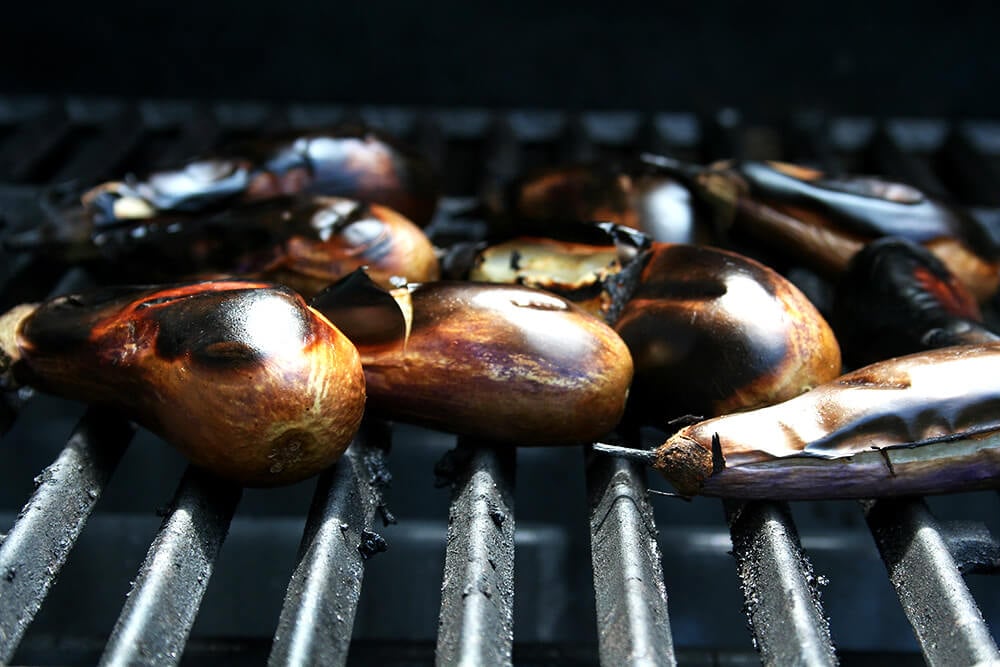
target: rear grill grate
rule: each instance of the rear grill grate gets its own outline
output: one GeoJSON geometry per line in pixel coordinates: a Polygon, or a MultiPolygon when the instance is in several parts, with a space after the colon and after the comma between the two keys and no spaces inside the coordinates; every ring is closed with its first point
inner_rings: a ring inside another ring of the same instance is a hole
{"type": "MultiPolygon", "coordinates": [[[[73,179],[89,180],[168,163],[211,147],[223,138],[264,129],[313,127],[358,117],[402,136],[437,160],[446,177],[447,209],[528,168],[558,161],[615,156],[646,148],[704,161],[720,157],[789,158],[831,168],[878,171],[983,207],[1000,204],[1000,125],[828,118],[807,114],[777,127],[748,125],[733,111],[706,118],[685,114],[417,111],[404,109],[72,100],[0,99],[0,212],[15,220],[41,186],[73,179]]],[[[836,652],[819,592],[822,582],[805,553],[788,504],[763,502],[724,505],[751,637],[730,637],[727,646],[684,645],[691,599],[673,598],[669,615],[660,539],[647,493],[645,471],[630,463],[584,453],[596,625],[582,635],[596,639],[583,645],[514,641],[523,626],[514,624],[515,456],[523,466],[536,459],[525,453],[474,447],[463,440],[449,458],[452,490],[439,610],[424,608],[419,614],[438,617],[436,656],[442,664],[708,664],[755,647],[766,664],[864,662],[861,653],[836,652]]],[[[243,491],[192,469],[185,474],[104,646],[75,645],[68,639],[47,653],[36,642],[21,651],[40,664],[93,661],[103,652],[102,664],[198,664],[199,656],[257,663],[268,649],[271,664],[344,664],[349,659],[397,664],[430,661],[433,647],[408,635],[395,642],[352,641],[366,561],[365,538],[377,545],[378,519],[390,520],[383,496],[390,438],[401,451],[400,430],[368,423],[341,461],[319,478],[272,641],[263,637],[212,647],[188,638],[243,491]]],[[[865,518],[925,660],[932,665],[1000,661],[1000,654],[960,570],[992,571],[1000,559],[997,543],[980,524],[939,522],[920,499],[829,505],[865,518]]],[[[58,458],[36,478],[36,489],[0,545],[0,661],[11,661],[132,439],[133,430],[118,418],[89,408],[58,458]]],[[[41,259],[9,258],[0,269],[0,307],[83,286],[89,279],[75,268],[64,275],[41,259]]],[[[671,524],[686,508],[676,504],[655,509],[675,537],[685,526],[671,524]]],[[[18,400],[0,412],[1,431],[11,428],[18,400]]],[[[407,599],[385,599],[383,605],[406,605],[407,599]]],[[[13,432],[3,446],[15,447],[13,432]]]]}

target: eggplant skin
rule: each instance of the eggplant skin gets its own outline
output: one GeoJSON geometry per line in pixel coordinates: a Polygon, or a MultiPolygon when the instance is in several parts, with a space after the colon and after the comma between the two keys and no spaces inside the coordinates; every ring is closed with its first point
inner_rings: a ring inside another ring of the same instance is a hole
{"type": "Polygon", "coordinates": [[[193,463],[248,486],[268,486],[289,483],[314,475],[337,460],[358,430],[365,403],[364,379],[357,351],[344,335],[288,288],[251,281],[213,281],[158,287],[122,287],[56,298],[39,306],[17,327],[16,379],[58,396],[116,407],[178,448],[193,463]]]}
{"type": "Polygon", "coordinates": [[[654,244],[638,285],[615,327],[630,349],[636,367],[629,403],[629,420],[661,427],[670,419],[688,414],[705,417],[754,408],[788,399],[837,376],[841,371],[840,348],[829,325],[808,299],[797,288],[773,270],[739,254],[710,247],[681,244],[654,244]]]}
{"type": "Polygon", "coordinates": [[[752,411],[723,416],[680,429],[656,450],[654,466],[683,493],[740,498],[803,499],[858,498],[950,492],[995,487],[1000,483],[1000,381],[1000,343],[947,347],[883,361],[856,370],[788,401],[752,411]]]}
{"type": "Polygon", "coordinates": [[[565,299],[540,290],[514,286],[442,281],[393,290],[394,303],[366,304],[364,299],[353,300],[345,307],[315,305],[336,324],[344,321],[344,329],[359,348],[365,373],[370,409],[393,420],[407,421],[458,434],[519,445],[581,444],[605,436],[617,425],[623,413],[633,368],[627,346],[611,328],[565,299]],[[384,326],[360,332],[350,321],[363,313],[365,327],[375,320],[378,308],[388,312],[384,326]]]}

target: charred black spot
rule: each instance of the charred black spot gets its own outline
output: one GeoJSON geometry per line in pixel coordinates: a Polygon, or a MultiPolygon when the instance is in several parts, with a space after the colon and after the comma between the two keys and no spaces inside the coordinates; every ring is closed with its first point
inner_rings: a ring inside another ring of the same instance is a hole
{"type": "Polygon", "coordinates": [[[358,546],[358,550],[364,560],[367,560],[377,554],[388,550],[388,545],[384,538],[378,534],[368,530],[363,530],[361,534],[361,540],[358,546]]]}

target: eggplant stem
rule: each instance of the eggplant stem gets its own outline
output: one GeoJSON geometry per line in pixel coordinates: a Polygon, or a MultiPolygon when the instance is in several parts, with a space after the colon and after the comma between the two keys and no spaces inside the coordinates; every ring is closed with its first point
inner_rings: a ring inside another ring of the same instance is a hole
{"type": "Polygon", "coordinates": [[[654,450],[643,450],[597,442],[592,444],[592,450],[649,465],[654,465],[656,458],[656,454],[654,450]]]}

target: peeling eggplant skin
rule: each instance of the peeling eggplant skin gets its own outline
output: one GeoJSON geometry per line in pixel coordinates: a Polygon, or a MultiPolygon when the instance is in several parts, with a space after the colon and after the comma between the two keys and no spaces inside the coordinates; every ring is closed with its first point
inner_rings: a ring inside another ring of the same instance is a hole
{"type": "Polygon", "coordinates": [[[578,164],[546,169],[531,175],[511,187],[508,207],[511,216],[538,223],[561,223],[596,220],[612,222],[645,232],[656,242],[702,242],[707,240],[698,224],[698,217],[690,190],[675,179],[631,169],[623,169],[601,165],[578,164]]]}
{"type": "Polygon", "coordinates": [[[830,319],[847,363],[854,367],[894,357],[945,346],[1000,341],[985,325],[976,299],[936,256],[918,243],[895,237],[888,237],[871,242],[854,256],[837,282],[830,319]]]}
{"type": "Polygon", "coordinates": [[[365,372],[369,408],[390,419],[410,422],[454,433],[519,445],[581,444],[604,436],[617,425],[623,413],[633,367],[627,347],[610,327],[564,299],[540,290],[512,286],[440,281],[393,290],[394,304],[376,294],[351,300],[351,294],[335,295],[323,306],[324,294],[312,303],[336,325],[341,326],[358,347],[365,372]],[[369,323],[384,318],[384,325],[372,330],[369,323]]]}
{"type": "Polygon", "coordinates": [[[745,498],[798,499],[860,498],[915,494],[919,495],[998,487],[1000,478],[1000,343],[941,348],[872,364],[780,404],[708,420],[681,429],[656,450],[655,467],[684,494],[745,498]],[[718,443],[714,474],[712,447],[713,437],[718,443]]]}
{"type": "Polygon", "coordinates": [[[193,160],[176,168],[153,173],[143,178],[102,184],[83,194],[83,204],[102,222],[154,215],[158,212],[206,210],[222,202],[251,201],[305,192],[323,195],[347,197],[391,207],[421,226],[429,223],[436,209],[440,188],[436,174],[427,161],[388,136],[363,127],[345,127],[278,138],[260,139],[222,149],[219,156],[193,160]]]}
{"type": "Polygon", "coordinates": [[[287,287],[244,281],[214,281],[151,288],[123,287],[57,298],[38,306],[17,326],[14,374],[20,382],[63,397],[116,407],[181,450],[192,462],[245,485],[268,486],[294,482],[316,474],[337,460],[359,427],[365,400],[364,380],[358,353],[346,337],[287,287]]]}
{"type": "Polygon", "coordinates": [[[770,268],[739,254],[710,247],[681,244],[654,244],[638,285],[615,327],[630,349],[636,367],[629,402],[629,419],[656,426],[682,414],[709,416],[750,409],[792,397],[833,378],[842,371],[839,346],[826,320],[797,288],[770,268]]]}
{"type": "Polygon", "coordinates": [[[783,246],[792,256],[809,261],[817,268],[833,273],[841,271],[852,256],[867,242],[883,236],[898,236],[926,245],[963,281],[981,302],[992,295],[1000,284],[1000,248],[973,218],[959,208],[933,199],[909,185],[867,176],[830,177],[821,172],[791,164],[774,162],[728,161],[715,164],[697,174],[692,181],[696,190],[714,204],[720,216],[737,228],[770,244],[783,246]]]}

